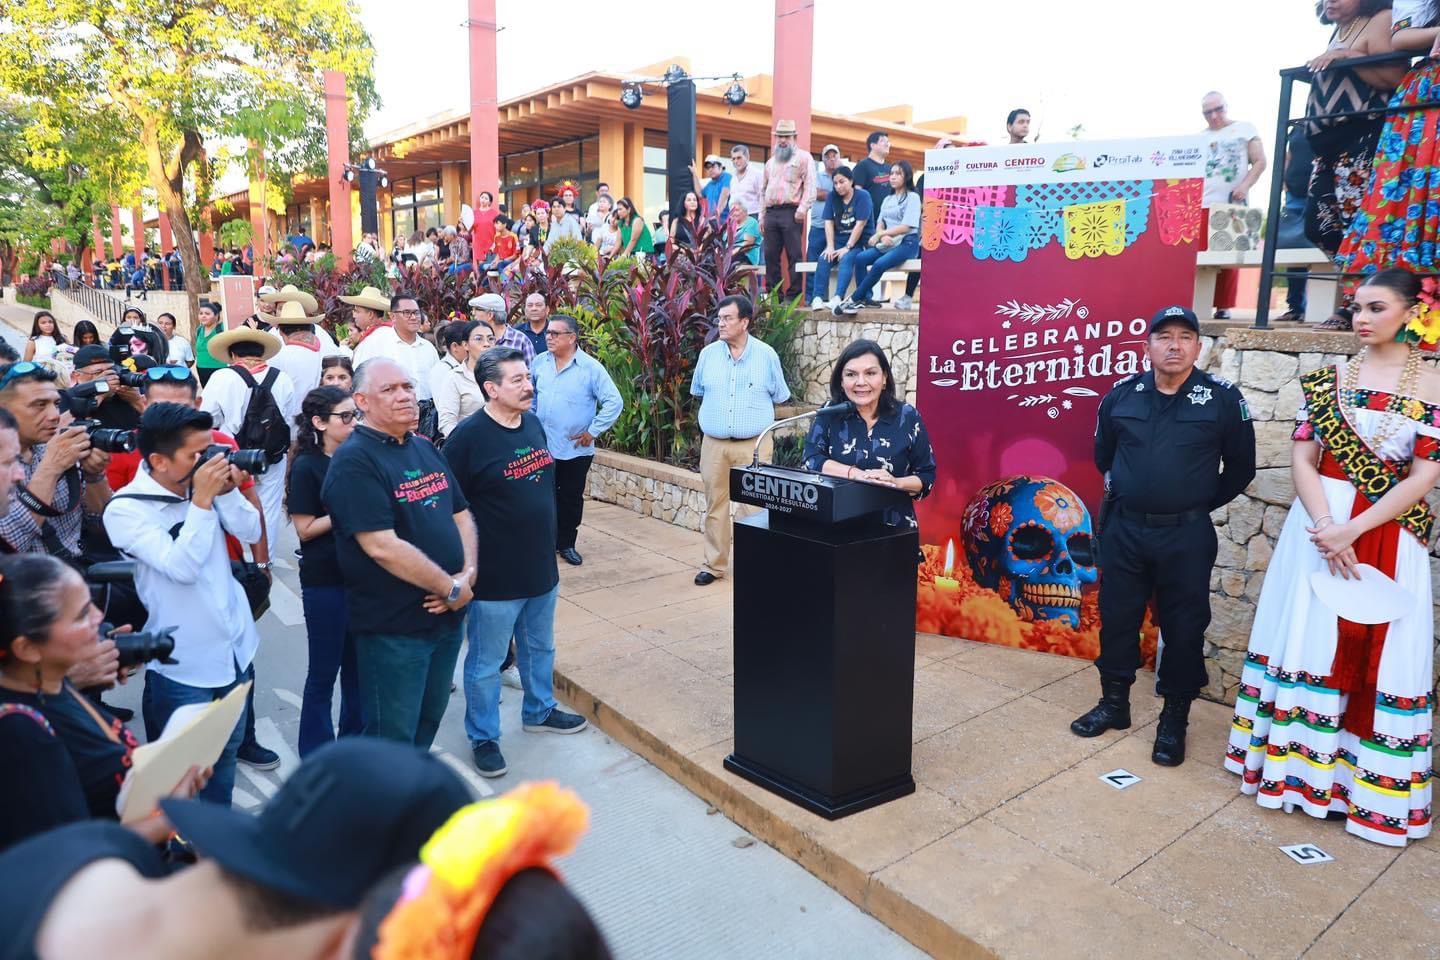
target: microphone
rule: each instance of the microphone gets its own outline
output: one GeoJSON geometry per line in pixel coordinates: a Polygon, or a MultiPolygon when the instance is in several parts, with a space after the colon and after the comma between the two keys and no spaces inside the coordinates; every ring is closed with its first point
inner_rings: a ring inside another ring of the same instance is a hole
{"type": "Polygon", "coordinates": [[[759,449],[765,437],[774,429],[783,425],[823,415],[838,414],[842,415],[850,413],[855,410],[854,402],[846,400],[836,403],[829,404],[808,412],[774,422],[757,437],[752,457],[751,469],[759,467],[759,449]]]}

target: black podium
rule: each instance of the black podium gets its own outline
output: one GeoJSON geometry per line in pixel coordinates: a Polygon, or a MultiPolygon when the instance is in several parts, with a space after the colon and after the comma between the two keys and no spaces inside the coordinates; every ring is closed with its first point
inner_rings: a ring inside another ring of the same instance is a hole
{"type": "Polygon", "coordinates": [[[731,498],[767,510],[736,522],[734,534],[734,752],[724,760],[724,767],[827,819],[837,819],[915,792],[911,769],[917,531],[884,526],[882,511],[909,501],[905,491],[770,465],[732,469],[731,498]]]}

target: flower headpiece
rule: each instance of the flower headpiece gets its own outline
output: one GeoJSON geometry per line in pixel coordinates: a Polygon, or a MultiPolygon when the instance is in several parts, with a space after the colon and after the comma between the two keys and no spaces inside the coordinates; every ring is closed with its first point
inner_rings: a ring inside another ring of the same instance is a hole
{"type": "Polygon", "coordinates": [[[522,785],[503,796],[462,807],[433,835],[420,852],[421,862],[406,875],[399,900],[381,925],[373,956],[377,960],[468,960],[485,917],[498,894],[514,875],[533,866],[551,869],[550,860],[571,852],[588,825],[588,809],[574,792],[549,782],[522,785]]]}
{"type": "Polygon", "coordinates": [[[1421,290],[1418,296],[1418,315],[1405,326],[1397,337],[1400,341],[1417,343],[1421,350],[1435,351],[1440,343],[1440,286],[1435,277],[1425,277],[1421,283],[1421,290]]]}

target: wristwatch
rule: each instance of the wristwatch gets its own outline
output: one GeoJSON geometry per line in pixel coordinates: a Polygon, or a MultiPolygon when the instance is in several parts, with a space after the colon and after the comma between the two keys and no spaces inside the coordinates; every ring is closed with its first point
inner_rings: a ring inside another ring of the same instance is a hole
{"type": "Polygon", "coordinates": [[[274,564],[270,561],[262,561],[264,562],[256,561],[255,566],[263,571],[270,570],[274,564]]]}
{"type": "Polygon", "coordinates": [[[461,582],[457,579],[453,579],[451,589],[446,598],[446,603],[455,603],[460,597],[463,589],[461,582]]]}

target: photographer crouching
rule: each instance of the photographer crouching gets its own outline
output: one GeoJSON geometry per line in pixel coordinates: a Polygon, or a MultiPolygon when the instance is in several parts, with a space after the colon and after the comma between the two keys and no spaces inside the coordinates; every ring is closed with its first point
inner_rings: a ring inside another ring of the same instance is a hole
{"type": "MultiPolygon", "coordinates": [[[[137,740],[120,721],[95,705],[66,677],[78,671],[103,672],[123,682],[125,670],[166,651],[166,637],[115,633],[121,644],[101,637],[101,614],[92,601],[89,588],[76,571],[54,557],[36,554],[0,557],[0,765],[23,779],[23,789],[0,791],[0,849],[59,825],[91,818],[118,820],[117,802],[137,740]]],[[[134,825],[135,832],[153,843],[163,843],[173,831],[167,820],[158,813],[134,825]]],[[[192,768],[171,794],[189,798],[204,784],[204,772],[192,768]]]]}
{"type": "MultiPolygon", "coordinates": [[[[147,630],[175,624],[174,664],[152,663],[147,669],[141,706],[148,740],[157,738],[173,712],[182,705],[219,699],[253,675],[252,664],[259,640],[246,591],[233,576],[224,533],[228,532],[247,544],[259,539],[262,519],[238,489],[249,476],[230,461],[262,460],[254,451],[236,451],[212,443],[212,417],[186,404],[159,402],[148,405],[140,420],[138,443],[143,465],[133,481],[111,499],[102,519],[112,544],[136,561],[135,584],[149,614],[147,630]]],[[[245,725],[243,714],[200,797],[229,806],[231,800],[237,757],[245,725]]]]}

